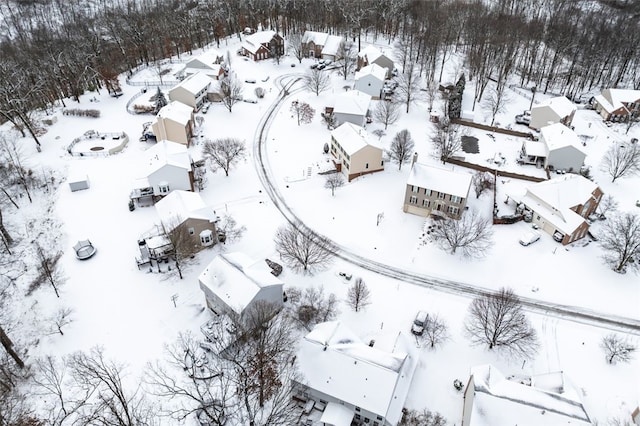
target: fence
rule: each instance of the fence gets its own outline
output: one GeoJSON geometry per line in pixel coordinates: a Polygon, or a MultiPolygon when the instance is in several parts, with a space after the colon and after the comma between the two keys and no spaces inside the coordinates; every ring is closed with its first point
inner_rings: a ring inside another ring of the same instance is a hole
{"type": "Polygon", "coordinates": [[[506,134],[512,136],[530,138],[528,139],[534,140],[536,136],[531,133],[527,132],[521,132],[513,130],[496,127],[473,122],[461,119],[450,119],[451,123],[457,124],[465,126],[493,132],[502,134],[506,134]]]}
{"type": "Polygon", "coordinates": [[[122,151],[129,141],[128,135],[124,132],[116,133],[101,133],[94,131],[88,131],[81,137],[75,138],[67,148],[68,153],[74,156],[108,156],[122,151]],[[118,139],[122,141],[118,145],[107,150],[94,151],[90,150],[86,151],[78,151],[74,152],[73,149],[75,145],[81,142],[96,139],[106,139],[110,138],[114,140],[118,139]]]}
{"type": "Polygon", "coordinates": [[[495,175],[500,176],[507,177],[535,182],[545,181],[547,179],[538,177],[500,170],[478,164],[467,162],[463,160],[456,158],[450,158],[445,161],[451,164],[457,165],[485,172],[489,172],[495,175]]]}

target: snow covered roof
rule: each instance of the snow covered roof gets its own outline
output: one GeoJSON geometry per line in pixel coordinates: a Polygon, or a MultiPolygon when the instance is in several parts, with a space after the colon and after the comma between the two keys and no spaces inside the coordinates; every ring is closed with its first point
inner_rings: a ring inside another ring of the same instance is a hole
{"type": "MultiPolygon", "coordinates": [[[[640,90],[622,89],[615,89],[611,88],[602,90],[601,95],[605,99],[607,100],[611,110],[607,110],[610,112],[614,110],[618,109],[624,106],[623,103],[633,103],[640,100],[640,90]]],[[[598,100],[600,96],[596,96],[596,100],[598,100]]]]}
{"type": "Polygon", "coordinates": [[[333,101],[333,108],[334,113],[340,113],[366,116],[371,100],[371,96],[359,90],[351,90],[344,93],[342,93],[336,96],[333,101]]]}
{"type": "Polygon", "coordinates": [[[182,81],[177,85],[173,87],[170,91],[174,91],[176,89],[181,88],[194,95],[194,96],[204,90],[208,87],[212,80],[209,76],[202,72],[197,72],[190,75],[182,81]]]}
{"type": "Polygon", "coordinates": [[[578,136],[575,132],[563,124],[561,123],[556,123],[542,127],[540,130],[542,140],[547,146],[549,151],[558,149],[570,146],[573,147],[580,152],[586,155],[584,152],[578,136]]]}
{"type": "Polygon", "coordinates": [[[345,151],[347,155],[351,156],[366,146],[371,146],[380,149],[376,144],[372,143],[368,132],[362,127],[349,122],[345,122],[331,132],[332,136],[345,151]]]}
{"type": "Polygon", "coordinates": [[[264,31],[260,31],[246,37],[243,43],[242,42],[242,47],[251,52],[251,53],[255,53],[259,49],[261,45],[268,45],[272,39],[276,34],[276,32],[272,30],[268,30],[264,31]]]}
{"type": "Polygon", "coordinates": [[[384,54],[376,47],[372,45],[369,45],[361,50],[357,55],[361,58],[366,58],[369,63],[373,62],[374,61],[378,58],[384,54]]]}
{"type": "Polygon", "coordinates": [[[283,282],[264,268],[260,268],[253,259],[241,252],[235,252],[217,255],[199,276],[199,282],[204,285],[237,314],[241,314],[262,288],[273,286],[284,286],[283,282]]]}
{"type": "Polygon", "coordinates": [[[343,405],[333,402],[328,402],[321,416],[320,421],[322,424],[326,424],[334,426],[350,426],[353,420],[354,414],[352,410],[348,408],[343,405]]]}
{"type": "Polygon", "coordinates": [[[180,190],[176,190],[171,192],[166,196],[155,204],[156,210],[161,221],[168,225],[177,225],[188,219],[198,219],[207,220],[214,223],[218,218],[216,214],[212,208],[206,206],[199,193],[180,190]],[[180,223],[175,224],[176,220],[180,223]]]}
{"type": "Polygon", "coordinates": [[[338,51],[343,40],[342,36],[329,35],[326,39],[324,46],[322,50],[322,55],[330,55],[334,56],[337,55],[338,51]]]}
{"type": "Polygon", "coordinates": [[[222,73],[224,69],[222,64],[213,64],[205,68],[186,67],[182,70],[182,74],[189,76],[197,73],[201,73],[207,76],[212,79],[217,79],[222,73]]]}
{"type": "Polygon", "coordinates": [[[185,125],[189,123],[192,117],[193,108],[178,101],[173,101],[160,109],[157,115],[157,119],[169,119],[178,123],[185,125]]]}
{"type": "Polygon", "coordinates": [[[338,321],[320,323],[302,340],[297,357],[304,384],[309,387],[345,402],[385,417],[389,424],[396,424],[400,419],[403,407],[418,359],[406,336],[399,332],[394,349],[390,352],[369,346],[363,342],[350,330],[338,321]]]}
{"type": "Polygon", "coordinates": [[[547,154],[546,149],[546,145],[542,142],[527,140],[525,140],[524,145],[526,154],[530,156],[542,157],[546,157],[547,154]]]}
{"type": "Polygon", "coordinates": [[[166,165],[170,165],[186,169],[187,170],[191,170],[191,159],[186,147],[182,144],[166,140],[161,140],[145,152],[146,157],[144,162],[145,170],[145,176],[148,176],[160,168],[166,165]]]}
{"type": "Polygon", "coordinates": [[[212,49],[203,53],[198,56],[193,58],[186,63],[186,68],[194,67],[199,69],[200,65],[205,66],[212,68],[217,64],[218,66],[220,61],[223,56],[218,50],[212,49]]]}
{"type": "Polygon", "coordinates": [[[532,108],[531,113],[533,116],[537,110],[543,108],[549,108],[552,110],[561,118],[571,115],[578,108],[570,100],[563,96],[551,98],[540,104],[532,108]]]}
{"type": "Polygon", "coordinates": [[[362,68],[355,73],[355,79],[356,81],[362,78],[370,75],[376,78],[381,81],[384,81],[386,76],[386,69],[374,63],[362,68]]]}
{"type": "Polygon", "coordinates": [[[311,31],[305,31],[302,38],[302,43],[308,43],[312,42],[317,45],[324,46],[325,42],[329,35],[327,33],[311,31]]]}
{"type": "Polygon", "coordinates": [[[465,198],[468,196],[469,189],[471,184],[472,176],[467,173],[460,173],[450,170],[415,162],[408,177],[407,184],[465,198]]]}
{"type": "Polygon", "coordinates": [[[558,386],[551,387],[538,384],[535,377],[531,377],[531,385],[514,380],[507,379],[501,372],[491,365],[483,365],[472,369],[474,392],[473,400],[464,402],[471,404],[471,411],[469,421],[470,426],[514,425],[525,426],[533,426],[544,425],[548,426],[573,425],[591,425],[590,419],[580,399],[578,392],[561,372],[541,377],[542,380],[553,378],[558,386]]]}

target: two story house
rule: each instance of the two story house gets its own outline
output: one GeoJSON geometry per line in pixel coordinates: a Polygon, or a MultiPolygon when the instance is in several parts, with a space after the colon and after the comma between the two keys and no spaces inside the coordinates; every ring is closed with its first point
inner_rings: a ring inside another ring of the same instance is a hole
{"type": "Polygon", "coordinates": [[[604,120],[617,122],[620,121],[626,121],[631,117],[636,117],[640,115],[640,90],[622,89],[615,89],[611,88],[602,90],[601,94],[594,97],[591,102],[595,110],[602,116],[604,120]]]}
{"type": "Polygon", "coordinates": [[[161,108],[151,126],[156,140],[167,140],[183,144],[189,146],[191,138],[193,137],[194,121],[193,107],[178,101],[173,101],[161,108]]]}
{"type": "Polygon", "coordinates": [[[203,105],[206,99],[208,88],[212,81],[212,79],[203,72],[198,72],[191,75],[169,90],[169,99],[172,101],[177,101],[192,107],[194,111],[198,111],[203,105]]]}
{"type": "Polygon", "coordinates": [[[568,127],[570,127],[577,108],[570,100],[563,96],[559,96],[547,100],[531,108],[531,117],[529,127],[538,130],[547,125],[557,123],[561,123],[568,127]]]}
{"type": "Polygon", "coordinates": [[[342,172],[346,175],[349,182],[357,177],[384,170],[383,150],[372,141],[367,131],[362,127],[349,123],[345,123],[340,126],[331,132],[331,138],[330,151],[332,159],[338,172],[342,172]]]}
{"type": "Polygon", "coordinates": [[[339,36],[331,35],[327,33],[311,31],[305,31],[302,38],[301,45],[302,52],[306,52],[308,57],[335,61],[338,57],[338,53],[340,46],[344,41],[343,37],[339,36]]]}
{"type": "Polygon", "coordinates": [[[277,32],[270,30],[265,31],[260,31],[246,37],[242,44],[242,54],[256,61],[267,59],[276,55],[280,56],[284,55],[285,43],[283,38],[277,32]]]}
{"type": "Polygon", "coordinates": [[[540,140],[545,146],[545,154],[544,167],[553,170],[563,170],[576,173],[579,172],[584,163],[586,155],[579,138],[575,132],[561,123],[557,123],[545,126],[540,129],[540,140]]]}
{"type": "Polygon", "coordinates": [[[361,50],[358,54],[357,65],[357,70],[372,64],[376,64],[385,70],[385,78],[390,78],[394,67],[394,62],[379,49],[373,45],[369,45],[361,50]]]}

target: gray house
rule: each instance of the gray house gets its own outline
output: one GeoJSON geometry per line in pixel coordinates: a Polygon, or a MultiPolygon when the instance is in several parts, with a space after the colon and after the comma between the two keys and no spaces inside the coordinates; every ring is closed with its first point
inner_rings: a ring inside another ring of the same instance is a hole
{"type": "Polygon", "coordinates": [[[579,172],[584,163],[587,154],[583,151],[581,143],[576,133],[572,130],[560,122],[540,128],[541,140],[546,145],[546,157],[544,167],[555,170],[565,170],[571,172],[579,172]]]}
{"type": "Polygon", "coordinates": [[[369,114],[369,108],[372,97],[368,94],[364,93],[359,90],[351,90],[336,96],[333,101],[333,105],[327,108],[327,111],[332,113],[336,121],[336,126],[348,122],[360,126],[365,126],[366,118],[369,114]]]}

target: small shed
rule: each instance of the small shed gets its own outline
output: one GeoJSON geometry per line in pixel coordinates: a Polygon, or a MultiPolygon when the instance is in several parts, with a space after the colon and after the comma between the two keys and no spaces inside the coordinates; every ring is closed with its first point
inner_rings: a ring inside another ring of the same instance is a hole
{"type": "Polygon", "coordinates": [[[90,185],[88,175],[79,175],[77,176],[70,176],[68,180],[69,187],[72,192],[88,189],[90,185]]]}

